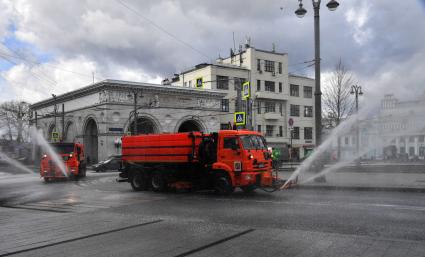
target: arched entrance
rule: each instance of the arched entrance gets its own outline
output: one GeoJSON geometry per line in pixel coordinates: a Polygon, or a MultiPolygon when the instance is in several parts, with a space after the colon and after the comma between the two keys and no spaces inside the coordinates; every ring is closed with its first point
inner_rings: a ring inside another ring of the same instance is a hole
{"type": "Polygon", "coordinates": [[[76,136],[75,127],[74,123],[73,122],[69,122],[66,126],[64,138],[64,142],[74,142],[76,136]]]}
{"type": "Polygon", "coordinates": [[[91,118],[87,121],[86,126],[84,132],[84,144],[87,163],[97,163],[98,161],[98,130],[97,125],[94,119],[91,118]]]}
{"type": "Polygon", "coordinates": [[[199,131],[203,131],[201,124],[198,121],[194,120],[187,120],[182,123],[181,124],[178,129],[178,132],[184,132],[199,131]]]}
{"type": "Polygon", "coordinates": [[[47,132],[48,134],[46,135],[46,139],[47,138],[49,142],[53,142],[54,141],[52,137],[52,135],[55,130],[55,125],[54,124],[50,125],[50,126],[47,132]]]}
{"type": "MultiPolygon", "coordinates": [[[[158,129],[155,123],[152,119],[145,117],[139,117],[137,121],[137,134],[150,134],[159,133],[158,129]]],[[[133,136],[134,132],[134,121],[133,121],[129,124],[128,130],[133,136]]]]}

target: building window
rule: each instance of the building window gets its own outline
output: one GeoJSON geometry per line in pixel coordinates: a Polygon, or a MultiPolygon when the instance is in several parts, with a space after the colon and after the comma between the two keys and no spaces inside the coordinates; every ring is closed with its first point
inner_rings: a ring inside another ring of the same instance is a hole
{"type": "Polygon", "coordinates": [[[304,98],[312,98],[312,87],[306,86],[304,86],[304,98]]]}
{"type": "Polygon", "coordinates": [[[257,71],[261,71],[261,60],[259,59],[257,59],[257,71]]]}
{"type": "Polygon", "coordinates": [[[419,135],[418,141],[420,142],[424,142],[425,138],[424,134],[423,136],[422,134],[420,137],[419,135]]]}
{"type": "Polygon", "coordinates": [[[221,108],[223,112],[229,112],[229,99],[221,99],[221,108]]]}
{"type": "Polygon", "coordinates": [[[275,67],[274,66],[274,61],[265,60],[265,71],[270,72],[274,72],[275,68],[274,70],[275,67]]]}
{"type": "Polygon", "coordinates": [[[261,125],[257,125],[257,131],[261,133],[261,125]]]}
{"type": "Polygon", "coordinates": [[[299,127],[293,127],[292,134],[292,138],[294,139],[298,139],[300,138],[300,134],[299,131],[300,133],[299,127]]]}
{"type": "Polygon", "coordinates": [[[242,85],[245,81],[245,79],[243,78],[239,78],[235,77],[234,80],[234,90],[237,90],[239,86],[241,89],[242,91],[242,85]]]}
{"type": "Polygon", "coordinates": [[[267,137],[271,137],[273,136],[274,126],[272,125],[266,125],[266,135],[267,137]]]}
{"type": "Polygon", "coordinates": [[[278,70],[279,74],[282,74],[282,64],[280,61],[278,64],[278,70]]]}
{"type": "Polygon", "coordinates": [[[279,112],[282,116],[283,112],[283,107],[282,103],[279,103],[279,112]]]}
{"type": "Polygon", "coordinates": [[[238,108],[238,101],[235,101],[235,111],[246,111],[247,109],[247,102],[246,100],[242,100],[241,102],[242,104],[241,108],[238,108]]]}
{"type": "Polygon", "coordinates": [[[221,123],[220,126],[220,130],[228,130],[232,128],[229,126],[231,124],[227,123],[221,123]]]}
{"type": "Polygon", "coordinates": [[[312,139],[313,129],[312,127],[305,127],[304,130],[304,139],[306,140],[310,140],[312,139]]]}
{"type": "Polygon", "coordinates": [[[262,106],[261,102],[258,101],[257,104],[258,105],[257,108],[257,114],[261,114],[261,107],[262,109],[261,105],[262,106]]]}
{"type": "Polygon", "coordinates": [[[257,91],[261,91],[261,80],[257,80],[257,91]]]}
{"type": "Polygon", "coordinates": [[[188,85],[188,83],[186,82],[184,82],[184,87],[187,87],[188,85]]]}
{"type": "Polygon", "coordinates": [[[313,107],[311,106],[304,106],[304,117],[313,117],[313,107]]]}
{"type": "Polygon", "coordinates": [[[217,89],[221,89],[228,90],[229,88],[229,77],[225,76],[217,76],[217,89]]]}
{"type": "Polygon", "coordinates": [[[271,81],[265,81],[265,91],[274,92],[275,92],[275,82],[271,81]]]}
{"type": "Polygon", "coordinates": [[[192,87],[192,81],[190,81],[188,82],[189,88],[192,87]]]}
{"type": "Polygon", "coordinates": [[[298,105],[292,105],[291,103],[290,108],[290,116],[292,116],[299,117],[300,111],[300,106],[298,105]]]}
{"type": "Polygon", "coordinates": [[[279,137],[283,137],[283,127],[281,126],[279,126],[279,137]]]}
{"type": "Polygon", "coordinates": [[[282,82],[279,82],[279,92],[281,93],[283,90],[282,82]]]}
{"type": "Polygon", "coordinates": [[[415,137],[414,136],[410,136],[409,138],[409,142],[414,142],[415,141],[415,137]]]}
{"type": "Polygon", "coordinates": [[[265,113],[271,112],[275,112],[275,103],[273,102],[265,102],[265,113]]]}
{"type": "Polygon", "coordinates": [[[415,155],[415,148],[413,147],[409,147],[409,155],[411,156],[415,155]]]}
{"type": "Polygon", "coordinates": [[[300,97],[299,96],[299,85],[297,85],[291,84],[290,87],[290,96],[300,97]]]}

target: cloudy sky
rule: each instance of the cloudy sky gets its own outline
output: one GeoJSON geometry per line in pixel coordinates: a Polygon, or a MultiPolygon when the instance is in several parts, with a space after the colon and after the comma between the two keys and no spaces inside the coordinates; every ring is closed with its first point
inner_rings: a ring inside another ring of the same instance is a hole
{"type": "MultiPolygon", "coordinates": [[[[53,93],[60,94],[92,83],[94,74],[95,82],[107,78],[159,83],[163,79],[201,62],[210,62],[220,56],[226,57],[233,44],[232,35],[234,31],[236,45],[244,43],[246,36],[250,36],[253,47],[270,50],[274,42],[278,51],[289,53],[289,70],[294,73],[310,76],[314,75],[312,67],[308,67],[302,62],[314,59],[313,42],[313,14],[311,1],[304,0],[304,5],[308,12],[301,20],[293,14],[299,2],[295,0],[264,1],[234,0],[199,1],[195,0],[168,1],[154,0],[74,0],[0,0],[0,96],[2,101],[14,99],[33,102],[47,98],[53,93]]],[[[425,92],[425,0],[402,1],[398,0],[340,0],[340,6],[334,13],[327,10],[324,0],[321,9],[322,67],[324,82],[340,58],[366,92],[363,101],[376,99],[386,93],[394,93],[404,98],[414,97],[425,92]]]]}

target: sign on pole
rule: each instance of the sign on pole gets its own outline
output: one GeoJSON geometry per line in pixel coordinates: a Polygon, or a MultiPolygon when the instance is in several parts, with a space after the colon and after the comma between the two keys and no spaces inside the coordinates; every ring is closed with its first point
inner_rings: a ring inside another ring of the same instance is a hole
{"type": "Polygon", "coordinates": [[[242,84],[243,90],[243,99],[245,100],[250,97],[250,82],[248,81],[242,84]]]}
{"type": "Polygon", "coordinates": [[[294,120],[291,118],[289,118],[288,123],[289,126],[292,127],[294,123],[294,120]]]}
{"type": "Polygon", "coordinates": [[[234,115],[234,121],[236,125],[246,125],[246,113],[244,112],[235,112],[234,115]]]}
{"type": "Polygon", "coordinates": [[[198,88],[203,88],[203,78],[201,77],[197,78],[196,79],[196,83],[195,87],[198,88]]]}
{"type": "Polygon", "coordinates": [[[59,139],[59,132],[52,132],[52,139],[57,140],[59,139]]]}

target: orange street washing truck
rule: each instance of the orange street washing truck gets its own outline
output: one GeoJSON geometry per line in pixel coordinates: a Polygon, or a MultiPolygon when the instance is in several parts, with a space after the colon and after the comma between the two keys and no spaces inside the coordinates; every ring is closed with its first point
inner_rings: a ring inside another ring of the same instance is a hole
{"type": "Polygon", "coordinates": [[[213,189],[220,194],[231,194],[237,186],[246,192],[251,192],[258,188],[270,188],[276,186],[277,176],[273,175],[271,154],[268,150],[265,139],[260,133],[246,130],[222,130],[216,133],[205,134],[198,132],[126,136],[122,137],[122,171],[120,177],[129,182],[134,190],[139,191],[152,189],[154,191],[164,191],[168,189],[190,189],[194,190],[213,189]]]}
{"type": "Polygon", "coordinates": [[[46,182],[57,179],[64,179],[69,178],[74,179],[86,176],[86,165],[84,155],[84,148],[82,144],[76,143],[51,143],[50,145],[57,154],[59,159],[58,161],[62,162],[64,170],[56,163],[53,157],[48,154],[43,154],[40,165],[40,175],[46,182]]]}

